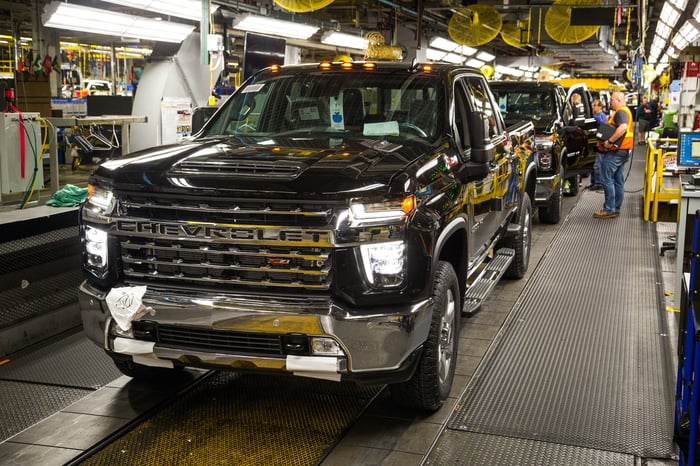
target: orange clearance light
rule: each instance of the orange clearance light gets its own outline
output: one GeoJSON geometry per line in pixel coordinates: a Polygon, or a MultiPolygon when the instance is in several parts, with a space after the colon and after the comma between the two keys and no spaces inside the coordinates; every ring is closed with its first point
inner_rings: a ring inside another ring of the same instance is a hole
{"type": "Polygon", "coordinates": [[[332,66],[330,62],[322,62],[319,64],[319,68],[323,70],[330,70],[332,66]]]}
{"type": "Polygon", "coordinates": [[[352,69],[353,65],[351,62],[342,62],[340,66],[341,66],[342,69],[352,69]]]}
{"type": "Polygon", "coordinates": [[[430,73],[432,70],[432,66],[428,64],[424,65],[423,66],[423,71],[426,73],[430,73]]]}
{"type": "Polygon", "coordinates": [[[276,73],[280,71],[280,66],[276,64],[274,64],[270,66],[270,69],[272,73],[276,73]]]}
{"type": "Polygon", "coordinates": [[[414,210],[415,206],[415,196],[409,196],[405,198],[404,198],[402,202],[402,211],[403,211],[408,214],[412,212],[414,210]]]}
{"type": "Polygon", "coordinates": [[[374,63],[364,63],[363,66],[366,69],[371,69],[369,70],[376,69],[376,64],[374,63]]]}

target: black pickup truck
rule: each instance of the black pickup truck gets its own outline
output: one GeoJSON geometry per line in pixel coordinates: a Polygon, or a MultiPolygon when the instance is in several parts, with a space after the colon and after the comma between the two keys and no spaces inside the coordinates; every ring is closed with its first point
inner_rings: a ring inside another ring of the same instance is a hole
{"type": "Polygon", "coordinates": [[[532,123],[507,129],[485,78],[477,69],[444,65],[356,62],[267,68],[252,76],[220,107],[195,136],[177,144],[153,148],[101,164],[89,178],[89,198],[80,210],[83,263],[87,277],[79,291],[85,333],[106,350],[122,373],[139,378],[161,377],[164,371],[186,367],[284,373],[340,381],[389,384],[396,401],[428,410],[439,409],[451,389],[457,355],[461,314],[476,311],[503,275],[521,278],[528,268],[531,236],[531,198],[535,193],[536,171],[532,123]]]}
{"type": "Polygon", "coordinates": [[[537,191],[534,199],[540,221],[553,224],[559,223],[561,217],[562,197],[565,192],[564,184],[569,184],[566,193],[572,195],[578,194],[580,177],[591,172],[595,162],[597,141],[595,137],[597,124],[593,116],[591,95],[584,83],[578,84],[566,90],[560,84],[552,82],[524,81],[495,81],[490,84],[506,123],[510,124],[523,120],[532,121],[535,127],[538,158],[538,176],[537,191]],[[571,96],[575,93],[580,95],[583,112],[575,119],[571,104],[571,96]]]}

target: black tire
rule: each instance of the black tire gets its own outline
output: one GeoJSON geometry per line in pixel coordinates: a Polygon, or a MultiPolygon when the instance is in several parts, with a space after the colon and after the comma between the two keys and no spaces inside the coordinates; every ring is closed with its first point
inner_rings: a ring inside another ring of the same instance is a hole
{"type": "Polygon", "coordinates": [[[160,381],[177,376],[181,371],[182,367],[178,366],[172,369],[160,367],[153,367],[134,363],[132,357],[118,354],[111,353],[109,354],[117,368],[124,374],[135,379],[149,381],[160,381]]]}
{"type": "Polygon", "coordinates": [[[431,296],[433,305],[431,325],[428,338],[424,344],[418,365],[414,374],[408,381],[390,386],[392,399],[402,405],[432,412],[438,410],[444,403],[450,392],[453,382],[458,349],[460,322],[460,298],[457,277],[451,263],[439,261],[437,268],[431,296]]]}
{"type": "Polygon", "coordinates": [[[578,195],[579,192],[580,176],[578,175],[566,179],[568,180],[570,184],[569,189],[567,193],[568,196],[574,196],[578,195]]]}
{"type": "Polygon", "coordinates": [[[563,169],[560,169],[560,173],[559,182],[548,202],[547,206],[540,207],[538,210],[538,216],[541,223],[550,224],[556,224],[560,222],[563,205],[563,188],[564,182],[563,173],[563,169]]]}
{"type": "Polygon", "coordinates": [[[511,264],[504,274],[505,278],[522,278],[528,269],[531,245],[532,217],[531,202],[528,193],[523,193],[522,200],[518,209],[517,220],[520,227],[517,233],[507,238],[501,245],[515,250],[515,255],[511,264]]]}

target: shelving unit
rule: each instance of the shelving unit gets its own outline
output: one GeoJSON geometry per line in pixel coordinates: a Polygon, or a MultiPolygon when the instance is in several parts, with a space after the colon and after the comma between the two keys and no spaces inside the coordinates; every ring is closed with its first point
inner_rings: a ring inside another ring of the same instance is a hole
{"type": "Polygon", "coordinates": [[[700,62],[690,61],[684,64],[681,82],[681,87],[679,104],[678,125],[680,129],[694,129],[696,114],[700,114],[700,94],[698,91],[700,88],[700,62]]]}

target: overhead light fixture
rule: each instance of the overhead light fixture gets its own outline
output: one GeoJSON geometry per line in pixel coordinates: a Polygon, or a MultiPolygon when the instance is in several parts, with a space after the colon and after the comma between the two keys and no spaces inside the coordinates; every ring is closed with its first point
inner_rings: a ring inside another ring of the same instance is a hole
{"type": "Polygon", "coordinates": [[[668,0],[669,4],[670,3],[681,11],[685,10],[688,0],[668,0]]]}
{"type": "Polygon", "coordinates": [[[689,45],[689,43],[688,39],[678,32],[673,38],[671,42],[676,50],[682,51],[683,50],[689,45]]]}
{"type": "Polygon", "coordinates": [[[180,43],[194,30],[194,26],[157,20],[65,3],[54,1],[46,6],[42,15],[42,22],[45,27],[57,28],[90,33],[176,43],[180,43]]]}
{"type": "Polygon", "coordinates": [[[429,43],[430,47],[436,48],[441,50],[452,51],[457,50],[458,44],[442,37],[434,37],[429,43]]]}
{"type": "Polygon", "coordinates": [[[672,29],[669,25],[662,21],[658,21],[657,24],[655,34],[665,40],[669,38],[672,29]]]}
{"type": "Polygon", "coordinates": [[[700,36],[700,25],[694,19],[690,19],[684,23],[675,36],[682,36],[686,40],[688,44],[695,42],[700,36]]]}
{"type": "Polygon", "coordinates": [[[470,56],[474,55],[477,51],[477,49],[464,45],[461,46],[455,42],[449,40],[442,37],[435,37],[429,42],[429,46],[438,49],[457,53],[464,56],[470,56]]]}
{"type": "Polygon", "coordinates": [[[485,62],[493,61],[495,58],[495,56],[489,53],[482,51],[477,53],[476,58],[485,62]]]}
{"type": "Polygon", "coordinates": [[[443,60],[447,53],[445,51],[436,49],[434,48],[429,48],[427,49],[426,50],[426,57],[428,60],[435,61],[443,61],[443,60]]]}
{"type": "Polygon", "coordinates": [[[480,68],[486,63],[483,61],[479,60],[475,58],[469,58],[465,64],[468,66],[475,68],[480,68]]]}
{"type": "Polygon", "coordinates": [[[314,26],[266,17],[247,14],[240,17],[233,22],[233,28],[241,30],[297,39],[307,39],[317,32],[319,28],[314,26]]]}
{"type": "Polygon", "coordinates": [[[321,43],[334,46],[362,50],[366,50],[369,41],[360,36],[334,31],[326,31],[321,38],[321,43]]]}
{"type": "MultiPolygon", "coordinates": [[[[111,3],[132,8],[145,10],[162,14],[184,18],[200,22],[202,14],[202,4],[200,0],[101,0],[111,3]]],[[[218,9],[218,5],[210,4],[210,13],[214,13],[218,9]]]]}
{"type": "Polygon", "coordinates": [[[680,17],[682,11],[678,9],[670,3],[666,2],[663,6],[661,10],[659,18],[663,18],[661,20],[671,27],[675,26],[675,25],[680,17]]]}

